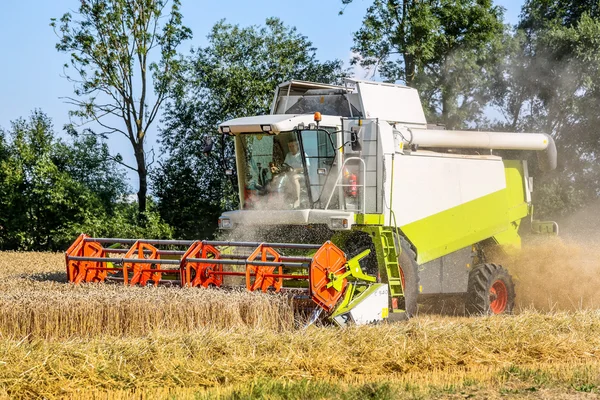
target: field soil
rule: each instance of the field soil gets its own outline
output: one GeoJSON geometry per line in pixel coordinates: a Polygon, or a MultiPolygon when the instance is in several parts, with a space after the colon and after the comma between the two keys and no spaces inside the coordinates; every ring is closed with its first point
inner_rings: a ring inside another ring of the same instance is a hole
{"type": "Polygon", "coordinates": [[[597,309],[597,262],[589,257],[590,249],[574,243],[556,240],[531,244],[526,258],[506,255],[504,261],[515,276],[519,305],[514,315],[494,317],[450,317],[423,314],[407,322],[341,329],[323,326],[296,327],[291,303],[285,296],[223,291],[173,288],[129,288],[118,285],[71,285],[65,281],[64,254],[0,252],[0,398],[189,399],[233,398],[311,399],[468,398],[578,399],[597,398],[600,389],[600,313],[597,309]],[[565,278],[576,271],[582,280],[565,278]],[[562,265],[562,273],[549,266],[562,265]]]}

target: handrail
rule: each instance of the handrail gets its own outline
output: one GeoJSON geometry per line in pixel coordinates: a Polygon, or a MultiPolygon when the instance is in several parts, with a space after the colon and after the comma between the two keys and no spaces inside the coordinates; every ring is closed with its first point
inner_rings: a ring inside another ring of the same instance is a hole
{"type": "Polygon", "coordinates": [[[397,235],[399,235],[398,230],[395,212],[392,210],[390,210],[390,213],[393,218],[392,219],[390,222],[390,226],[392,224],[392,220],[393,220],[393,224],[394,232],[393,230],[394,236],[394,245],[396,253],[398,256],[400,253],[398,247],[399,245],[396,240],[397,235]]]}
{"type": "Polygon", "coordinates": [[[362,186],[362,199],[360,212],[365,213],[366,207],[366,163],[362,158],[358,157],[350,157],[345,159],[338,173],[333,190],[332,190],[325,207],[325,210],[327,210],[331,201],[336,188],[341,187],[348,187],[356,185],[340,184],[338,183],[343,175],[344,168],[349,160],[359,160],[362,164],[362,183],[356,186],[362,186]]]}

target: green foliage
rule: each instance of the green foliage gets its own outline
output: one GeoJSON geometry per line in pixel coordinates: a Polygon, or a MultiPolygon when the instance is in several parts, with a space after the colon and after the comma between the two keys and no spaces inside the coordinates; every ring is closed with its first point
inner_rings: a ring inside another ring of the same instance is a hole
{"type": "Polygon", "coordinates": [[[115,209],[116,201],[130,190],[126,182],[126,176],[122,169],[118,168],[115,162],[110,157],[107,143],[94,135],[78,135],[74,133],[72,137],[72,141],[69,145],[59,142],[56,147],[57,155],[56,161],[58,168],[63,169],[75,180],[83,184],[98,196],[104,208],[111,213],[115,209]]]}
{"type": "Polygon", "coordinates": [[[156,212],[149,212],[147,226],[143,230],[137,226],[136,205],[122,203],[128,190],[124,174],[115,162],[105,158],[108,147],[95,136],[74,137],[72,144],[64,142],[55,137],[50,119],[40,111],[35,111],[28,120],[20,119],[13,122],[10,131],[0,130],[0,249],[43,250],[64,250],[82,231],[91,234],[112,234],[117,235],[149,233],[163,237],[170,236],[170,228],[160,220],[156,212]]]}
{"type": "Polygon", "coordinates": [[[573,186],[558,178],[554,178],[548,182],[537,186],[533,195],[533,199],[535,206],[535,211],[536,217],[542,218],[555,218],[559,216],[563,217],[572,214],[584,204],[585,195],[583,190],[577,189],[573,186]]]}
{"type": "Polygon", "coordinates": [[[51,25],[59,37],[56,49],[70,55],[70,63],[65,65],[68,79],[73,83],[76,97],[68,100],[77,108],[70,114],[86,121],[92,121],[102,128],[102,135],[121,133],[131,142],[137,165],[127,167],[137,172],[139,180],[138,203],[141,214],[146,210],[147,176],[149,165],[144,147],[146,134],[159,112],[161,105],[169,96],[171,86],[181,70],[181,61],[176,51],[177,46],[183,41],[191,38],[191,30],[183,25],[180,10],[180,0],[81,0],[77,14],[66,13],[58,20],[52,19],[51,25]],[[159,62],[150,62],[150,57],[156,57],[159,62]]]}
{"type": "MultiPolygon", "coordinates": [[[[449,128],[456,128],[470,122],[476,122],[481,115],[491,95],[493,69],[503,45],[504,29],[502,22],[502,8],[493,5],[492,0],[446,0],[426,1],[375,0],[368,9],[361,28],[355,33],[353,50],[357,55],[352,62],[364,67],[376,69],[384,80],[392,82],[400,81],[419,89],[430,122],[441,122],[449,128]]],[[[346,5],[353,0],[341,0],[346,5]]]]}
{"type": "Polygon", "coordinates": [[[571,27],[576,26],[584,15],[588,15],[594,19],[600,18],[600,8],[597,1],[593,0],[527,0],[523,6],[519,27],[532,33],[542,31],[551,26],[558,26],[571,27]]]}
{"type": "Polygon", "coordinates": [[[506,53],[496,81],[494,103],[504,115],[509,129],[519,131],[538,131],[550,133],[558,144],[558,170],[539,179],[534,196],[538,211],[547,216],[559,216],[574,210],[596,199],[600,193],[600,169],[598,165],[598,150],[600,143],[597,127],[600,123],[598,108],[600,101],[600,54],[598,50],[600,43],[600,15],[596,4],[588,1],[562,1],[530,0],[525,3],[518,28],[506,53]]]}
{"type": "Polygon", "coordinates": [[[103,212],[87,214],[84,219],[78,222],[74,222],[67,226],[64,232],[64,236],[68,242],[82,232],[95,237],[136,238],[168,239],[173,237],[173,230],[160,216],[153,201],[149,200],[149,206],[145,216],[145,221],[143,225],[139,224],[138,211],[137,203],[129,203],[121,201],[114,203],[112,213],[103,212]]]}
{"type": "Polygon", "coordinates": [[[339,60],[321,62],[316,59],[316,50],[308,39],[276,18],[269,18],[263,26],[252,26],[244,28],[221,21],[212,28],[206,47],[193,50],[174,89],[174,98],[167,106],[161,140],[166,157],[154,175],[155,193],[159,200],[158,208],[163,218],[176,228],[176,236],[190,238],[204,238],[212,235],[216,228],[217,218],[223,210],[236,207],[238,199],[235,175],[228,180],[223,171],[228,168],[235,169],[232,144],[229,137],[220,137],[216,132],[219,123],[231,118],[268,113],[276,86],[285,81],[293,79],[335,83],[340,81],[345,74],[339,60]],[[214,141],[215,149],[209,156],[202,153],[207,140],[214,141]]]}
{"type": "Polygon", "coordinates": [[[12,123],[12,128],[10,132],[9,157],[4,160],[3,165],[4,217],[4,222],[1,233],[2,248],[51,249],[57,247],[57,231],[69,218],[79,218],[87,207],[94,207],[94,199],[90,191],[84,190],[82,185],[72,179],[64,169],[60,169],[57,164],[63,161],[57,152],[57,144],[53,137],[50,119],[40,112],[36,112],[27,120],[20,119],[12,123]]]}

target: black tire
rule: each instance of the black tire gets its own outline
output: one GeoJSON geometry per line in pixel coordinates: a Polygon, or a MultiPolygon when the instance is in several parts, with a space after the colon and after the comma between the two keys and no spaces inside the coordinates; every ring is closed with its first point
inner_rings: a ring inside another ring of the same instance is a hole
{"type": "Polygon", "coordinates": [[[399,266],[404,277],[404,301],[400,300],[398,305],[400,309],[404,309],[406,313],[406,318],[410,318],[417,315],[418,309],[419,280],[418,267],[416,260],[416,254],[412,249],[407,240],[400,236],[395,236],[400,245],[401,253],[398,260],[399,266]]]}
{"type": "Polygon", "coordinates": [[[469,275],[467,299],[466,300],[466,310],[467,314],[478,315],[508,314],[512,313],[515,302],[515,287],[511,276],[506,269],[500,265],[489,263],[478,265],[472,269],[469,275]]]}
{"type": "Polygon", "coordinates": [[[366,249],[370,249],[371,250],[370,254],[362,259],[359,263],[363,272],[369,275],[376,277],[379,282],[380,278],[380,275],[375,245],[374,244],[371,235],[365,232],[357,231],[347,238],[343,246],[343,249],[347,256],[348,260],[356,256],[366,249]]]}

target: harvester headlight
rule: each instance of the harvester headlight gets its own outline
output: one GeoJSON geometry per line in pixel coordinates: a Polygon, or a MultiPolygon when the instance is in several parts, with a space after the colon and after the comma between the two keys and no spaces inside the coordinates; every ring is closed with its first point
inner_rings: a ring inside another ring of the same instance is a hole
{"type": "Polygon", "coordinates": [[[228,218],[219,218],[218,223],[219,228],[224,229],[231,229],[232,227],[232,223],[230,219],[228,218]]]}
{"type": "Polygon", "coordinates": [[[231,131],[229,126],[221,126],[220,129],[221,129],[221,133],[225,133],[229,134],[231,131]]]}
{"type": "Polygon", "coordinates": [[[331,229],[348,229],[349,227],[348,219],[346,218],[331,218],[330,223],[331,229]]]}
{"type": "Polygon", "coordinates": [[[271,126],[272,125],[261,125],[261,130],[264,132],[270,133],[272,129],[271,126]]]}

